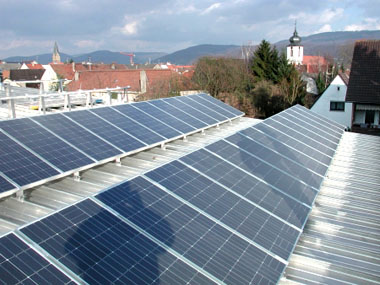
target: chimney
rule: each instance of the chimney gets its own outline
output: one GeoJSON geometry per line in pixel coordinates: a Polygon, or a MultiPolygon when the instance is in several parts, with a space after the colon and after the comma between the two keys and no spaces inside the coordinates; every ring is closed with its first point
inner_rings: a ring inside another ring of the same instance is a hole
{"type": "Polygon", "coordinates": [[[111,68],[113,70],[115,70],[115,63],[112,63],[111,68]]]}
{"type": "Polygon", "coordinates": [[[75,62],[72,62],[72,71],[75,72],[76,72],[75,66],[75,62]]]}
{"type": "Polygon", "coordinates": [[[80,72],[76,71],[75,72],[74,80],[77,81],[79,80],[79,73],[80,72]]]}

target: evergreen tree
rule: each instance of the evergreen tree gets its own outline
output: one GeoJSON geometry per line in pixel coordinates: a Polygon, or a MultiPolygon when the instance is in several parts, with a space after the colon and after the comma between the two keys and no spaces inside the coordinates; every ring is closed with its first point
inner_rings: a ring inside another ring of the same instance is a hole
{"type": "Polygon", "coordinates": [[[274,77],[274,66],[273,59],[277,51],[272,52],[269,41],[263,40],[255,51],[253,56],[251,60],[251,71],[257,82],[258,81],[267,80],[273,82],[274,77]]]}

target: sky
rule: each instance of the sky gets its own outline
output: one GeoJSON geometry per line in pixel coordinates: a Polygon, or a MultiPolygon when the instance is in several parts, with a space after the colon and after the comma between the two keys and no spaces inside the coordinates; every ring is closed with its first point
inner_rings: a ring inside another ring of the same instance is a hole
{"type": "Polygon", "coordinates": [[[46,53],[52,53],[54,42],[58,43],[60,52],[73,55],[100,50],[143,52],[147,51],[172,52],[199,44],[233,44],[237,45],[256,44],[265,39],[272,43],[289,38],[294,30],[294,22],[297,21],[297,29],[300,37],[322,32],[366,30],[380,30],[380,0],[321,0],[317,1],[295,0],[221,0],[217,1],[203,0],[0,0],[0,58],[18,55],[29,56],[46,53]]]}

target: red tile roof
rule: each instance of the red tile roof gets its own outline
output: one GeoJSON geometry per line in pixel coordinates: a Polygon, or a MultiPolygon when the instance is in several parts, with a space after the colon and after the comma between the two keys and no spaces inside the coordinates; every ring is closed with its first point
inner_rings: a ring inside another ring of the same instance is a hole
{"type": "Polygon", "coordinates": [[[29,63],[25,65],[30,69],[44,69],[42,65],[40,64],[29,63]]]}
{"type": "Polygon", "coordinates": [[[127,86],[131,86],[131,91],[140,91],[140,70],[104,70],[102,71],[85,71],[79,72],[79,78],[77,81],[73,81],[68,84],[66,88],[69,91],[82,90],[86,90],[99,89],[120,87],[127,86]]]}
{"type": "Polygon", "coordinates": [[[81,72],[82,71],[94,71],[105,70],[103,71],[110,70],[108,71],[117,70],[127,70],[128,68],[123,64],[111,63],[113,64],[94,64],[72,63],[68,63],[66,64],[51,64],[51,66],[56,73],[60,75],[66,79],[70,80],[74,79],[75,73],[75,71],[81,72]]]}

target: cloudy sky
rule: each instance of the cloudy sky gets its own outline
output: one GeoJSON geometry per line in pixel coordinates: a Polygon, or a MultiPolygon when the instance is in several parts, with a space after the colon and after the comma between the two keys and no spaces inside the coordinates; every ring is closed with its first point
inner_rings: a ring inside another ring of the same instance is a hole
{"type": "Polygon", "coordinates": [[[321,0],[317,1],[295,0],[222,0],[217,1],[205,0],[0,0],[0,58],[16,55],[28,56],[43,53],[51,53],[56,40],[61,52],[73,55],[103,49],[114,51],[156,51],[171,52],[198,44],[236,44],[259,43],[263,38],[273,42],[289,38],[294,29],[294,21],[297,20],[297,30],[301,36],[330,31],[380,30],[380,9],[379,0],[321,0]]]}

